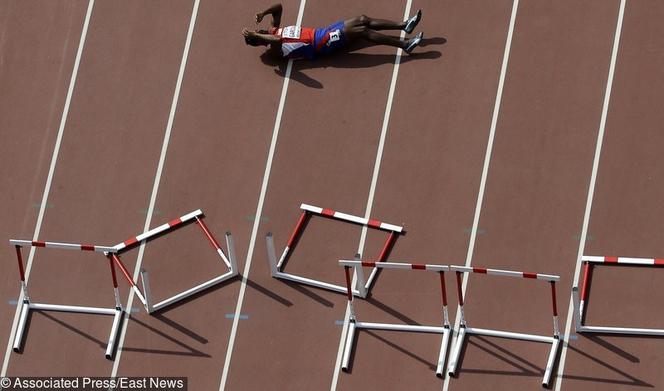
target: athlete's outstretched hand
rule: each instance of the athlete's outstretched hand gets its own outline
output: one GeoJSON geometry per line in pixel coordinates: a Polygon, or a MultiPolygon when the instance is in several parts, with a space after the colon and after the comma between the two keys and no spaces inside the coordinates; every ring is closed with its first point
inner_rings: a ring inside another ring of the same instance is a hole
{"type": "Polygon", "coordinates": [[[263,19],[265,15],[264,13],[260,12],[256,14],[255,17],[256,24],[259,24],[263,19]]]}
{"type": "Polygon", "coordinates": [[[247,29],[248,28],[243,28],[242,33],[242,34],[244,37],[248,37],[251,36],[252,32],[247,29]]]}

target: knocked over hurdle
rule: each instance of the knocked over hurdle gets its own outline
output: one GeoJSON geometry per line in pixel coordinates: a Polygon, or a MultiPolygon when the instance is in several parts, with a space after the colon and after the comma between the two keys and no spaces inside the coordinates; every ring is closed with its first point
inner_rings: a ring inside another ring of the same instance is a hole
{"type": "Polygon", "coordinates": [[[551,349],[548,358],[541,386],[548,387],[549,385],[555,360],[560,342],[555,283],[560,280],[560,276],[524,272],[461,266],[450,266],[450,270],[456,272],[457,290],[460,313],[460,327],[452,353],[449,361],[448,372],[450,376],[454,376],[457,372],[460,353],[467,334],[471,334],[521,340],[551,344],[551,349]],[[464,300],[462,286],[462,273],[473,273],[540,280],[549,282],[551,287],[553,322],[553,337],[496,330],[476,328],[468,327],[465,317],[464,310],[464,300]]]}
{"type": "MultiPolygon", "coordinates": [[[[398,236],[403,231],[403,227],[383,222],[373,219],[369,219],[306,204],[301,204],[301,214],[282,254],[277,262],[272,233],[268,233],[266,239],[269,265],[272,277],[291,281],[341,293],[346,293],[347,287],[283,272],[284,262],[288,259],[298,240],[301,236],[308,221],[313,216],[321,216],[347,223],[356,224],[370,228],[390,232],[378,257],[377,262],[385,261],[398,236]]],[[[378,270],[377,268],[373,268],[368,279],[365,284],[358,284],[358,289],[353,289],[353,294],[362,297],[366,296],[372,285],[378,270]]]]}
{"type": "Polygon", "coordinates": [[[105,315],[113,315],[113,321],[109,338],[105,352],[105,357],[109,359],[112,358],[119,330],[119,325],[122,318],[123,311],[119,295],[116,275],[112,257],[115,256],[116,249],[112,247],[87,244],[78,244],[40,241],[17,240],[11,239],[10,244],[15,246],[21,283],[23,301],[17,305],[21,305],[19,319],[13,344],[13,350],[18,353],[21,348],[27,320],[29,314],[31,310],[43,311],[53,311],[105,315]],[[23,247],[37,247],[96,252],[103,253],[108,257],[113,285],[115,302],[115,308],[106,308],[66,305],[38,303],[32,302],[29,296],[27,283],[25,279],[25,274],[21,249],[23,247]]]}
{"type": "Polygon", "coordinates": [[[202,211],[198,209],[139,235],[126,240],[113,247],[114,252],[110,253],[110,257],[118,266],[148,313],[152,313],[185,299],[197,293],[237,276],[238,270],[232,237],[230,232],[226,232],[226,242],[229,255],[227,256],[203,220],[204,215],[202,211]],[[128,250],[140,244],[154,239],[188,223],[196,223],[228,269],[229,270],[220,275],[157,303],[153,303],[148,273],[145,268],[141,269],[140,274],[143,287],[143,293],[138,287],[125,266],[120,259],[119,254],[128,250]]]}
{"type": "Polygon", "coordinates": [[[572,293],[574,308],[574,312],[575,328],[577,332],[618,334],[664,336],[664,329],[621,327],[589,326],[584,324],[585,307],[593,267],[602,265],[613,266],[619,265],[626,266],[649,267],[660,267],[664,266],[664,259],[646,258],[613,257],[611,256],[583,256],[582,259],[584,270],[581,291],[581,297],[579,301],[578,281],[573,285],[572,293]]]}
{"type": "Polygon", "coordinates": [[[449,270],[449,266],[411,263],[385,262],[365,262],[358,260],[340,260],[338,264],[344,267],[346,283],[346,289],[350,311],[350,320],[348,324],[347,336],[343,351],[342,370],[348,371],[351,353],[357,329],[374,329],[394,331],[434,333],[443,334],[436,372],[437,376],[442,377],[444,362],[451,330],[448,314],[444,272],[449,270]],[[352,288],[350,268],[354,268],[356,273],[358,286],[364,286],[364,273],[362,267],[370,267],[374,269],[398,269],[431,271],[439,274],[442,298],[443,326],[433,326],[398,324],[363,322],[358,320],[353,304],[354,292],[352,288]]]}

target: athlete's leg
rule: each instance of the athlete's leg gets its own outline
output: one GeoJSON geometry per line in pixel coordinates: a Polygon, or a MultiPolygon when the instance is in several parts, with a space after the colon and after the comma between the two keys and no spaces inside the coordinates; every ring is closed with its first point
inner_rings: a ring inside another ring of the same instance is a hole
{"type": "Polygon", "coordinates": [[[388,20],[380,19],[376,19],[369,17],[365,15],[361,15],[345,21],[345,25],[353,27],[365,26],[373,30],[403,30],[406,26],[406,21],[402,22],[397,22],[388,20]]]}

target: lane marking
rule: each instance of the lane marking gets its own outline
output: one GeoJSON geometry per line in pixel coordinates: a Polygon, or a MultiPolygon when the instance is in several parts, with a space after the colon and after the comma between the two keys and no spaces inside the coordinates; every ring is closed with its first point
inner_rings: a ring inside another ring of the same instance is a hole
{"type": "MultiPolygon", "coordinates": [[[[402,53],[402,49],[397,49],[388,95],[375,162],[369,192],[365,214],[365,218],[369,220],[373,205],[379,172],[381,164],[393,101],[402,53]]],[[[343,326],[338,347],[330,390],[336,391],[337,387],[343,353],[348,327],[350,316],[350,304],[346,302],[346,308],[343,321],[343,326]]],[[[362,229],[357,253],[362,254],[364,249],[368,227],[364,226],[362,229]]],[[[404,13],[404,20],[408,19],[411,10],[412,0],[407,0],[404,13]]],[[[357,277],[354,271],[352,285],[356,285],[357,277]]],[[[401,40],[405,37],[405,33],[403,30],[400,35],[401,40]]]]}
{"type": "MultiPolygon", "coordinates": [[[[241,275],[241,283],[231,331],[220,382],[219,391],[225,390],[227,380],[235,341],[243,303],[257,236],[260,223],[273,160],[276,148],[277,141],[289,83],[293,64],[293,60],[289,60],[287,66],[272,134],[272,136],[258,202],[255,214],[247,256],[244,269],[241,275]]],[[[301,0],[300,3],[296,25],[301,25],[304,11],[306,4],[306,0],[301,0]]]]}
{"type": "MultiPolygon", "coordinates": [[[[590,216],[599,164],[610,100],[611,92],[620,41],[622,27],[626,0],[621,0],[616,26],[609,70],[598,134],[591,176],[583,221],[581,237],[578,250],[573,282],[578,280],[582,263],[581,259],[583,255],[587,236],[590,216]]],[[[568,309],[561,354],[558,365],[558,369],[556,378],[555,391],[560,391],[563,379],[564,369],[573,315],[573,302],[571,296],[568,309]]]]}
{"type": "MultiPolygon", "coordinates": [[[[149,230],[153,214],[154,215],[156,200],[167,151],[179,98],[180,91],[188,56],[198,11],[200,0],[195,0],[190,21],[185,44],[173,97],[158,164],[153,185],[151,196],[144,227],[144,232],[149,230]]],[[[122,348],[131,316],[128,312],[126,318],[123,323],[115,354],[111,377],[116,377],[122,354],[122,348]]],[[[138,254],[133,276],[134,281],[138,280],[139,273],[141,268],[145,247],[145,243],[141,243],[138,254]]],[[[129,291],[127,304],[124,308],[132,308],[134,296],[134,289],[129,291]]]]}
{"type": "MultiPolygon", "coordinates": [[[[90,20],[94,4],[94,0],[89,0],[86,15],[84,21],[80,39],[65,102],[52,157],[42,198],[35,228],[32,240],[37,240],[39,236],[46,208],[48,207],[48,199],[52,183],[57,161],[66,123],[80,63],[90,20]]],[[[6,376],[12,350],[12,345],[19,317],[19,311],[21,307],[17,306],[3,362],[2,368],[0,372],[0,377],[6,376]]],[[[29,253],[25,273],[25,281],[28,282],[36,248],[32,247],[29,253]]],[[[23,302],[23,294],[20,292],[18,302],[23,302]]]]}
{"type": "MultiPolygon", "coordinates": [[[[471,233],[465,264],[468,268],[471,266],[476,239],[478,232],[479,222],[486,185],[492,152],[495,135],[500,109],[504,84],[510,53],[519,0],[513,0],[510,21],[508,30],[499,80],[494,107],[486,152],[484,160],[483,168],[471,233]]],[[[458,305],[457,307],[453,337],[456,337],[460,322],[460,310],[458,305]]],[[[445,370],[445,378],[443,386],[443,391],[448,391],[450,383],[450,377],[445,370]]],[[[462,293],[465,294],[468,281],[468,273],[464,273],[462,285],[462,293]]],[[[453,342],[457,342],[455,338],[453,342]]],[[[455,348],[451,345],[451,349],[455,348]]]]}

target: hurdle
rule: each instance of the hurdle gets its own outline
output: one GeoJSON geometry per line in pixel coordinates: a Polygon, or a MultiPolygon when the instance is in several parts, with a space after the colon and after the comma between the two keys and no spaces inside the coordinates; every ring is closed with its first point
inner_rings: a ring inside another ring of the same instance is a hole
{"type": "MultiPolygon", "coordinates": [[[[386,240],[377,259],[377,262],[385,262],[397,238],[403,231],[403,227],[373,219],[356,216],[325,208],[322,208],[302,203],[300,207],[302,211],[294,228],[280,257],[277,262],[272,232],[266,235],[268,263],[272,277],[291,281],[341,293],[346,293],[346,287],[289,273],[283,272],[284,264],[290,256],[303,232],[308,220],[313,216],[320,216],[347,223],[359,225],[378,230],[389,232],[389,236],[386,240]]],[[[365,284],[359,284],[357,289],[353,289],[353,294],[365,298],[376,276],[378,268],[373,268],[365,284]]]]}
{"type": "Polygon", "coordinates": [[[449,376],[454,376],[458,369],[458,363],[461,350],[467,335],[482,335],[486,336],[521,340],[551,344],[551,349],[548,357],[542,382],[543,387],[549,386],[554,365],[560,343],[560,338],[556,297],[556,287],[555,283],[561,280],[559,276],[553,275],[505,270],[474,267],[457,266],[451,265],[450,270],[456,272],[457,291],[459,308],[460,326],[449,361],[448,372],[449,376]],[[462,273],[470,273],[540,280],[549,282],[551,287],[553,322],[553,337],[496,330],[468,327],[464,312],[464,299],[462,287],[462,273]]]}
{"type": "Polygon", "coordinates": [[[444,363],[451,331],[447,306],[447,300],[444,273],[449,270],[449,266],[445,265],[393,262],[364,262],[357,259],[354,260],[339,260],[339,265],[344,267],[346,286],[346,291],[350,312],[346,339],[343,352],[343,357],[341,366],[342,370],[347,372],[349,367],[351,354],[357,330],[366,329],[373,329],[393,331],[443,334],[436,372],[437,377],[443,377],[444,363]],[[359,321],[353,305],[353,301],[355,296],[351,281],[350,268],[354,269],[357,276],[358,285],[362,286],[364,279],[363,267],[370,267],[374,270],[383,269],[421,270],[439,273],[442,300],[443,326],[414,325],[365,322],[359,321]]]}
{"type": "Polygon", "coordinates": [[[19,319],[13,344],[14,352],[20,352],[24,338],[26,324],[30,311],[52,311],[104,315],[110,315],[114,317],[105,353],[106,359],[112,359],[117,339],[123,312],[122,305],[120,300],[114,263],[112,258],[116,251],[114,247],[85,244],[79,244],[55,242],[20,240],[10,239],[9,243],[15,247],[17,257],[21,289],[23,298],[19,315],[19,319]],[[28,293],[28,285],[26,281],[22,253],[22,247],[50,248],[103,253],[108,258],[111,273],[115,303],[115,308],[107,308],[67,305],[40,303],[32,302],[28,293]]]}
{"type": "Polygon", "coordinates": [[[580,299],[579,294],[578,281],[576,281],[572,289],[572,294],[574,309],[575,330],[580,333],[594,333],[613,334],[636,335],[664,336],[664,329],[621,327],[589,326],[585,324],[585,314],[589,283],[591,279],[593,267],[602,265],[611,266],[659,267],[664,266],[664,259],[650,258],[638,258],[607,256],[582,256],[583,268],[584,269],[581,290],[580,299]]]}
{"type": "Polygon", "coordinates": [[[109,253],[111,258],[119,268],[148,313],[151,314],[162,309],[237,276],[238,272],[233,239],[230,231],[225,234],[228,252],[227,256],[203,220],[204,216],[202,210],[198,209],[134,237],[127,239],[113,247],[114,251],[109,253]],[[217,253],[228,270],[220,275],[161,301],[154,303],[152,298],[148,271],[144,267],[139,271],[143,288],[142,293],[120,258],[120,254],[125,252],[141,244],[157,238],[189,223],[194,223],[199,226],[208,241],[217,253]]]}

